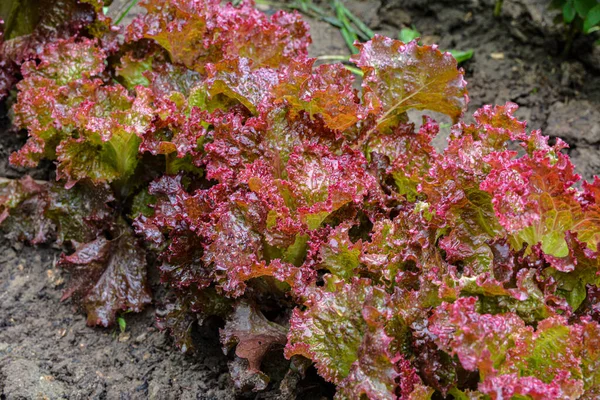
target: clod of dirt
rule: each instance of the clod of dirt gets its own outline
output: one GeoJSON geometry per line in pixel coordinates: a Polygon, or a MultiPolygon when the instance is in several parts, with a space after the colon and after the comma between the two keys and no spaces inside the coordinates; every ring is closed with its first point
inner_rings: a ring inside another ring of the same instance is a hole
{"type": "Polygon", "coordinates": [[[16,359],[9,362],[2,367],[1,372],[4,377],[4,385],[3,393],[8,399],[21,400],[46,399],[50,400],[59,399],[66,399],[66,392],[63,384],[47,372],[39,368],[35,362],[23,359],[16,359]]]}
{"type": "Polygon", "coordinates": [[[381,15],[382,22],[386,23],[392,26],[399,28],[406,26],[410,26],[411,22],[411,16],[404,9],[397,7],[391,6],[393,7],[383,9],[381,15]]]}
{"type": "Polygon", "coordinates": [[[600,145],[595,147],[579,147],[572,149],[569,153],[571,160],[576,167],[576,172],[582,175],[584,179],[591,181],[594,175],[598,175],[600,172],[600,157],[598,156],[600,153],[600,145]]]}
{"type": "Polygon", "coordinates": [[[570,144],[600,144],[600,109],[594,106],[587,100],[573,100],[567,103],[559,102],[554,103],[550,108],[549,116],[547,122],[547,126],[544,131],[545,134],[552,136],[560,137],[570,144]]]}

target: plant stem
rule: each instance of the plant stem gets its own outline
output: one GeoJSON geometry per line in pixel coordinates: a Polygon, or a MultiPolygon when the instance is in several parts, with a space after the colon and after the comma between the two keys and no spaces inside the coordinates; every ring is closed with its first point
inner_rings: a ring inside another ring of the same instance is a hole
{"type": "Polygon", "coordinates": [[[349,61],[350,56],[344,55],[322,55],[317,57],[318,60],[326,60],[345,61],[349,61]]]}
{"type": "Polygon", "coordinates": [[[500,17],[503,5],[503,0],[496,0],[494,11],[494,17],[500,17]]]}
{"type": "Polygon", "coordinates": [[[132,0],[128,6],[119,17],[116,21],[114,25],[118,25],[125,17],[138,2],[140,0],[132,0]]]}
{"type": "Polygon", "coordinates": [[[355,55],[358,51],[354,46],[354,42],[358,40],[357,34],[351,26],[349,21],[346,15],[345,8],[339,0],[334,0],[333,5],[336,12],[336,16],[338,20],[342,23],[341,33],[350,51],[355,55]]]}
{"type": "Polygon", "coordinates": [[[348,17],[366,36],[366,40],[369,40],[373,38],[374,34],[374,32],[359,18],[354,15],[348,8],[344,7],[345,8],[345,12],[348,17]]]}
{"type": "Polygon", "coordinates": [[[571,52],[572,47],[573,43],[576,33],[576,29],[574,24],[570,22],[569,27],[569,28],[566,35],[566,39],[565,46],[563,49],[561,56],[564,60],[568,57],[571,52]]]}
{"type": "Polygon", "coordinates": [[[11,34],[13,29],[13,26],[17,17],[21,0],[15,0],[10,10],[9,15],[4,25],[4,40],[10,39],[11,34]]]}
{"type": "Polygon", "coordinates": [[[364,75],[363,71],[360,69],[359,68],[347,65],[343,65],[347,70],[353,73],[358,76],[363,77],[364,75]]]}

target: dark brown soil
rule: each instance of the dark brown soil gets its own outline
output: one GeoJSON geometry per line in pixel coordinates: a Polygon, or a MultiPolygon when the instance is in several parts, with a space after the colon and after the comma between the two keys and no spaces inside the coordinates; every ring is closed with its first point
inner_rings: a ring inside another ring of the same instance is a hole
{"type": "MultiPolygon", "coordinates": [[[[85,318],[68,302],[59,302],[66,274],[53,266],[60,250],[44,247],[32,248],[0,238],[0,399],[200,399],[281,398],[274,390],[261,395],[236,393],[227,372],[227,358],[219,348],[217,322],[197,329],[198,354],[185,357],[176,351],[169,338],[154,328],[154,309],[150,307],[140,315],[126,314],[127,327],[125,333],[112,329],[93,329],[85,326],[85,318]]],[[[475,49],[474,58],[464,64],[471,100],[469,113],[484,104],[497,104],[512,101],[521,105],[518,115],[529,122],[530,129],[541,129],[547,134],[561,137],[571,145],[570,153],[580,173],[589,179],[600,170],[600,49],[591,50],[591,39],[576,41],[572,57],[562,61],[562,32],[552,24],[553,15],[545,10],[547,0],[506,0],[502,18],[492,18],[493,0],[426,0],[361,1],[351,0],[347,5],[377,32],[395,37],[402,26],[413,25],[422,33],[424,43],[438,43],[442,49],[475,49]]],[[[348,54],[347,49],[338,31],[327,23],[310,20],[314,43],[310,55],[348,54]]],[[[0,120],[0,176],[14,178],[27,172],[8,166],[8,155],[23,144],[25,136],[8,130],[7,118],[0,120]]],[[[47,164],[31,172],[36,179],[50,179],[53,175],[52,166],[47,164]]],[[[306,387],[310,390],[299,397],[317,399],[323,396],[317,382],[306,387]]],[[[121,3],[116,0],[111,11],[116,14],[121,3]]]]}

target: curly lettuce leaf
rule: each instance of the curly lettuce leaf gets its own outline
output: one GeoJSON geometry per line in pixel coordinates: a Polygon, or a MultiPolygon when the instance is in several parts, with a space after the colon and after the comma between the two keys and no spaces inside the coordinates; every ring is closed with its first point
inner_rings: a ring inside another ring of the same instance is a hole
{"type": "Polygon", "coordinates": [[[292,117],[299,112],[305,112],[311,116],[320,116],[328,127],[334,130],[344,131],[366,117],[366,111],[362,109],[354,84],[354,75],[340,64],[323,64],[313,70],[314,58],[291,63],[280,75],[278,84],[272,90],[276,102],[284,102],[292,111],[292,117]]]}
{"type": "MultiPolygon", "coordinates": [[[[253,390],[264,390],[271,379],[260,370],[261,363],[266,354],[275,347],[282,346],[286,343],[286,329],[280,325],[267,320],[261,312],[254,306],[242,300],[235,307],[234,311],[228,318],[224,328],[220,330],[220,338],[226,355],[231,348],[235,347],[235,353],[238,358],[247,360],[247,370],[234,376],[234,384],[240,389],[244,388],[250,381],[255,382],[253,390]]],[[[242,363],[238,362],[235,367],[240,369],[242,363]]]]}
{"type": "Polygon", "coordinates": [[[481,378],[479,388],[483,393],[490,394],[503,387],[502,392],[509,396],[518,395],[534,395],[537,399],[546,389],[552,398],[576,398],[583,393],[582,351],[582,328],[578,325],[569,325],[564,317],[551,317],[540,322],[535,330],[513,313],[506,313],[494,315],[478,313],[475,308],[476,299],[472,297],[458,299],[454,304],[442,304],[434,313],[431,319],[430,331],[436,335],[436,342],[444,350],[458,356],[461,363],[467,370],[478,370],[481,378]]]}
{"type": "Polygon", "coordinates": [[[355,43],[360,52],[351,59],[364,72],[363,85],[363,101],[372,107],[377,116],[377,127],[393,126],[408,109],[429,110],[443,113],[457,121],[466,107],[468,100],[465,81],[463,77],[464,72],[458,69],[456,61],[449,53],[442,53],[434,46],[419,46],[416,40],[406,44],[377,34],[373,39],[363,44],[355,43]]]}
{"type": "Polygon", "coordinates": [[[255,9],[250,2],[244,2],[236,8],[230,4],[221,7],[220,1],[206,0],[191,3],[183,0],[152,0],[142,3],[148,13],[135,19],[128,28],[127,37],[129,41],[136,41],[145,38],[154,40],[168,51],[173,61],[199,72],[204,72],[206,65],[225,59],[234,59],[240,57],[250,58],[255,66],[276,67],[296,57],[306,56],[309,42],[308,29],[296,14],[277,13],[269,19],[266,15],[255,9]]]}
{"type": "Polygon", "coordinates": [[[121,85],[104,85],[100,79],[90,79],[104,70],[104,54],[95,41],[71,39],[50,44],[45,47],[39,65],[32,62],[24,64],[23,71],[25,78],[19,85],[20,92],[14,108],[16,125],[27,128],[30,136],[27,144],[18,152],[11,156],[11,163],[31,167],[36,165],[41,158],[58,159],[57,178],[66,178],[68,187],[72,187],[76,182],[87,178],[98,184],[127,179],[132,176],[138,161],[140,138],[149,128],[155,114],[151,106],[152,97],[148,90],[141,88],[131,97],[121,85]]]}
{"type": "Polygon", "coordinates": [[[315,289],[308,297],[307,307],[303,312],[296,308],[292,315],[285,353],[287,358],[297,355],[301,355],[314,361],[320,375],[339,385],[338,397],[343,398],[354,391],[372,398],[394,398],[396,372],[394,366],[393,357],[388,350],[390,339],[382,329],[388,315],[386,307],[388,299],[386,293],[376,286],[372,286],[369,280],[356,278],[350,283],[345,283],[332,276],[327,276],[324,287],[315,289]]]}
{"type": "Polygon", "coordinates": [[[547,137],[542,136],[539,131],[535,131],[528,137],[523,138],[521,144],[528,153],[518,158],[516,151],[507,151],[489,154],[486,159],[492,169],[481,187],[493,196],[494,209],[498,219],[511,236],[511,240],[515,248],[520,249],[523,243],[532,246],[540,243],[544,253],[556,257],[566,257],[569,251],[565,238],[566,231],[570,231],[577,234],[579,239],[594,251],[600,239],[600,209],[595,201],[593,186],[598,184],[598,180],[585,186],[585,192],[579,193],[573,186],[581,178],[574,172],[574,167],[567,156],[560,151],[567,145],[559,139],[555,145],[549,146],[547,137]]]}
{"type": "Polygon", "coordinates": [[[102,230],[108,227],[112,223],[114,211],[107,204],[115,199],[108,188],[101,186],[96,187],[85,185],[67,189],[58,184],[34,181],[31,177],[27,176],[19,180],[9,180],[0,184],[0,223],[8,236],[35,244],[48,243],[55,240],[60,244],[71,242],[78,243],[85,242],[95,239],[102,230]]]}
{"type": "Polygon", "coordinates": [[[33,244],[45,243],[51,240],[55,233],[56,227],[52,221],[46,217],[44,212],[48,204],[47,190],[46,186],[36,183],[31,177],[27,176],[20,180],[13,180],[0,184],[0,225],[7,237],[29,242],[33,244]]]}
{"type": "Polygon", "coordinates": [[[146,253],[139,245],[130,228],[123,224],[118,227],[119,234],[115,239],[109,240],[101,236],[91,242],[78,245],[73,254],[60,256],[59,264],[71,272],[72,278],[62,298],[64,300],[74,296],[87,314],[87,325],[100,325],[106,327],[111,325],[115,322],[117,311],[131,311],[138,312],[142,310],[143,306],[150,303],[152,299],[150,290],[147,283],[146,260],[146,253]]]}

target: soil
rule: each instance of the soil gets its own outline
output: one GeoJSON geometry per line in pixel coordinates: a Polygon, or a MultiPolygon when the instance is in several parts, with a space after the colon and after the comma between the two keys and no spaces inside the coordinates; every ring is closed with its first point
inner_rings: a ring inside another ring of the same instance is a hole
{"type": "MultiPolygon", "coordinates": [[[[85,325],[85,318],[69,302],[59,302],[66,275],[54,266],[60,250],[49,247],[31,248],[0,237],[0,399],[197,399],[282,398],[275,389],[257,395],[236,393],[227,372],[227,356],[222,353],[218,340],[218,322],[213,321],[196,330],[197,355],[185,356],[176,351],[170,338],[154,328],[154,308],[149,306],[142,314],[126,314],[127,330],[90,328],[85,325]]],[[[520,105],[518,116],[528,121],[530,129],[542,129],[546,135],[563,138],[571,147],[568,151],[580,173],[587,179],[600,172],[600,46],[592,47],[592,38],[576,40],[571,58],[561,59],[563,31],[552,23],[554,15],[546,9],[547,0],[506,0],[501,18],[492,18],[493,0],[384,0],[366,1],[350,0],[345,4],[377,32],[396,38],[402,26],[413,26],[422,33],[422,42],[438,43],[442,49],[474,49],[474,57],[464,64],[471,100],[467,116],[483,104],[501,104],[510,100],[520,105]]],[[[24,143],[25,135],[10,130],[8,118],[0,119],[0,176],[14,178],[29,172],[37,179],[51,179],[54,173],[52,164],[45,164],[30,172],[9,166],[8,155],[24,143]]],[[[313,37],[311,56],[348,54],[348,50],[338,30],[324,22],[308,19],[313,37]]],[[[331,389],[314,378],[312,383],[305,384],[297,397],[315,399],[331,397],[331,389]]],[[[127,1],[115,1],[109,12],[116,16],[127,1]]],[[[440,149],[445,144],[442,136],[438,142],[440,149]]]]}

